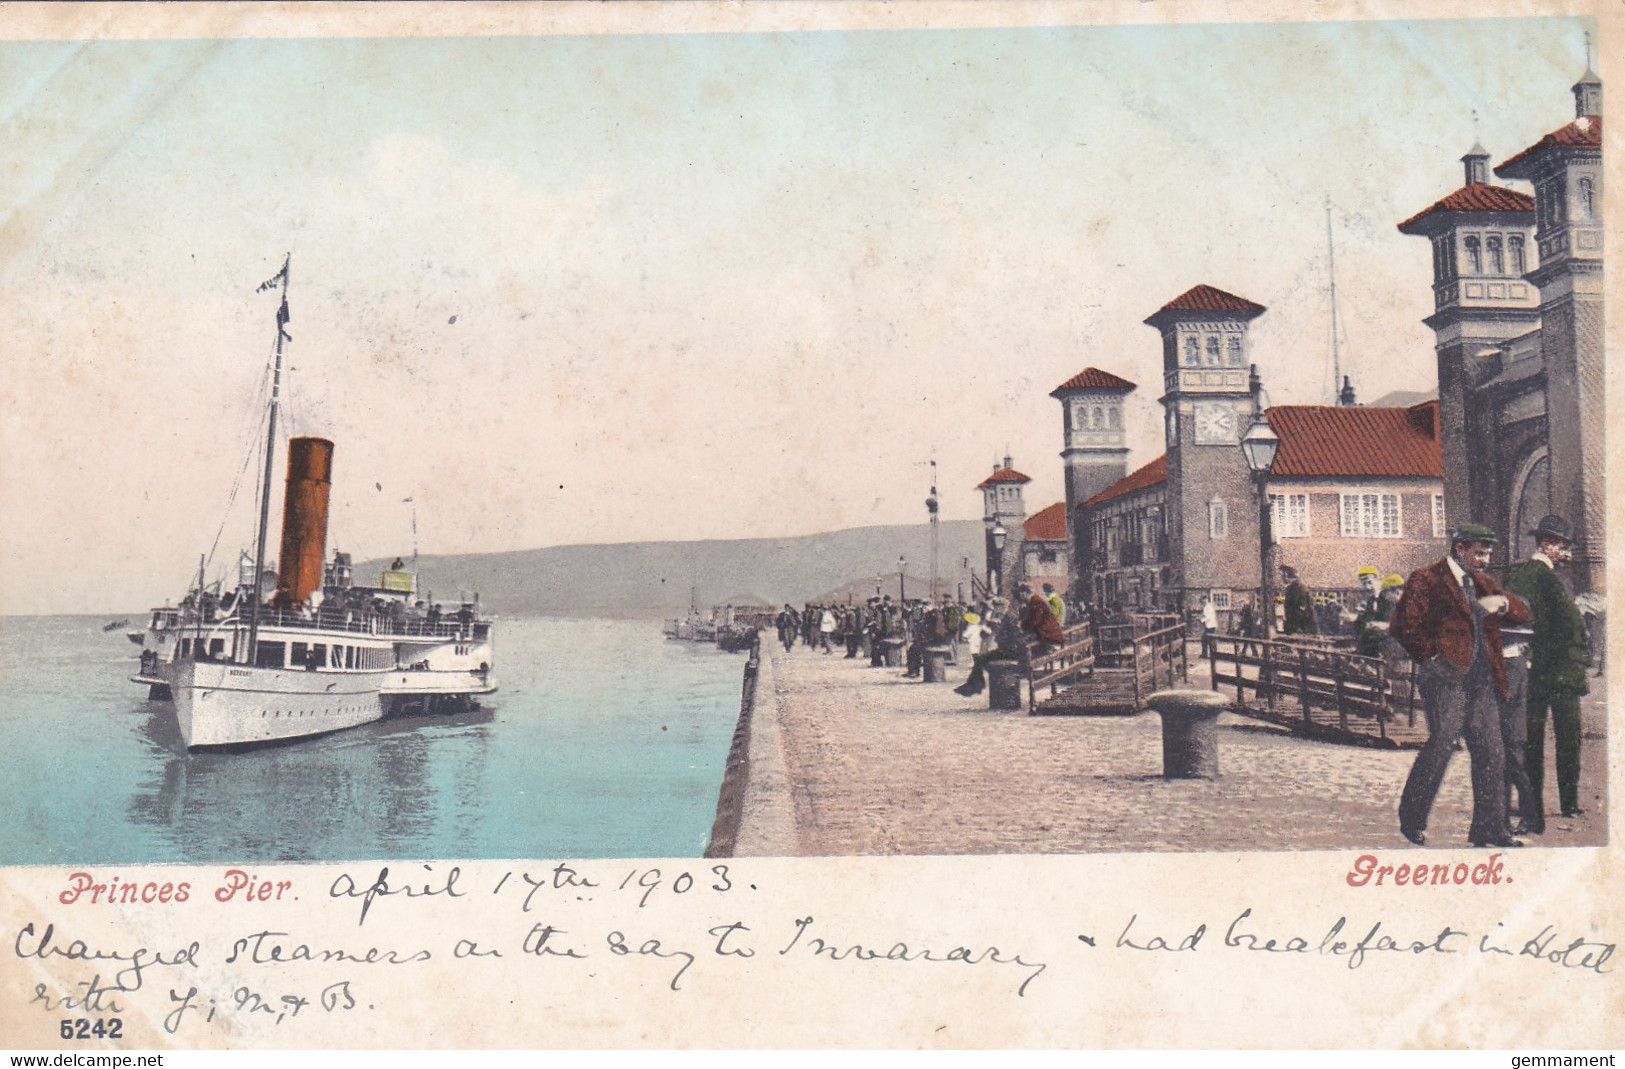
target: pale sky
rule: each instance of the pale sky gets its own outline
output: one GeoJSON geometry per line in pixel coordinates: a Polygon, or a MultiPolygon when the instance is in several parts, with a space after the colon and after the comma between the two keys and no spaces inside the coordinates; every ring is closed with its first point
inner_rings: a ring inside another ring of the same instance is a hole
{"type": "Polygon", "coordinates": [[[1160,452],[1160,346],[1143,318],[1192,285],[1207,282],[1268,306],[1251,331],[1272,404],[1330,400],[1326,200],[1331,200],[1345,366],[1363,398],[1434,386],[1429,247],[1394,226],[1462,184],[1460,157],[1478,138],[1498,163],[1573,117],[1569,88],[1584,69],[1584,19],[330,40],[0,42],[0,288],[6,308],[0,426],[0,613],[127,611],[178,597],[225,519],[211,579],[251,540],[253,471],[228,516],[226,502],[258,432],[255,396],[270,353],[275,297],[253,292],[292,252],[290,429],[336,440],[330,545],[362,558],[410,553],[413,496],[423,553],[511,550],[565,543],[774,536],[924,520],[930,457],[938,459],[945,519],[979,518],[977,484],[1007,450],[1029,476],[1029,512],[1061,498],[1059,382],[1092,364],[1140,383],[1128,410],[1134,467],[1160,452]]]}

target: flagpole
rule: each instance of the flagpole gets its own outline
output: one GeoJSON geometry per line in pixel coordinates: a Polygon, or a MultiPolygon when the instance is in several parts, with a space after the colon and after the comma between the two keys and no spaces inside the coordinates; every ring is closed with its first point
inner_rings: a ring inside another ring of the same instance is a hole
{"type": "Polygon", "coordinates": [[[284,340],[290,340],[283,329],[289,320],[287,297],[291,258],[289,252],[278,275],[262,284],[257,292],[263,292],[281,281],[281,302],[277,312],[272,389],[269,405],[269,416],[255,558],[255,569],[252,582],[250,628],[246,664],[257,663],[257,640],[261,610],[260,587],[264,569],[279,406],[283,348],[284,340]]]}

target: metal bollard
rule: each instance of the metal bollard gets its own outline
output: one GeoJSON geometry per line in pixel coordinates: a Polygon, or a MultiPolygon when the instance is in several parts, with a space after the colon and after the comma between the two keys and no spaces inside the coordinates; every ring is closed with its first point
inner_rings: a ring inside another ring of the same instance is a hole
{"type": "Polygon", "coordinates": [[[947,666],[949,658],[949,650],[945,647],[927,647],[924,654],[923,681],[929,683],[939,683],[947,681],[947,666]]]}
{"type": "Polygon", "coordinates": [[[1021,681],[1023,670],[1021,663],[1014,659],[988,662],[985,668],[989,694],[989,708],[993,710],[1018,710],[1022,708],[1021,681]]]}
{"type": "Polygon", "coordinates": [[[1231,703],[1224,695],[1210,691],[1176,690],[1156,692],[1145,703],[1162,717],[1163,778],[1196,778],[1211,779],[1219,777],[1217,718],[1231,703]]]}

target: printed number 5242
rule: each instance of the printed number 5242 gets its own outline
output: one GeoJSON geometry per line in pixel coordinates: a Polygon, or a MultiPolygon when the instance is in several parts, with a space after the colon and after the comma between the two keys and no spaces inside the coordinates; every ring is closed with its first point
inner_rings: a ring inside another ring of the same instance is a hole
{"type": "Polygon", "coordinates": [[[59,1029],[61,1039],[69,1040],[86,1040],[94,1038],[121,1039],[123,1023],[120,1018],[96,1019],[61,1019],[59,1029]]]}

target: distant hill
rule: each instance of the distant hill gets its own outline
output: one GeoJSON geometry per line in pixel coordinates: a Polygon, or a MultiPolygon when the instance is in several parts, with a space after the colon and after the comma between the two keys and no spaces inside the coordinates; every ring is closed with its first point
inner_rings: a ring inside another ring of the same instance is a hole
{"type": "MultiPolygon", "coordinates": [[[[906,555],[910,596],[922,591],[929,568],[929,526],[924,524],[868,527],[791,538],[573,545],[489,554],[423,556],[417,561],[420,587],[442,601],[453,600],[462,592],[479,591],[482,606],[498,614],[620,617],[676,615],[687,611],[692,596],[702,611],[733,596],[754,595],[773,605],[802,602],[850,583],[871,592],[877,575],[885,592],[897,596],[897,557],[906,555]]],[[[960,561],[967,558],[978,575],[984,567],[983,528],[979,521],[950,521],[939,527],[939,576],[946,593],[969,578],[960,561]]],[[[372,583],[387,561],[375,560],[356,565],[358,581],[372,583]]]]}

